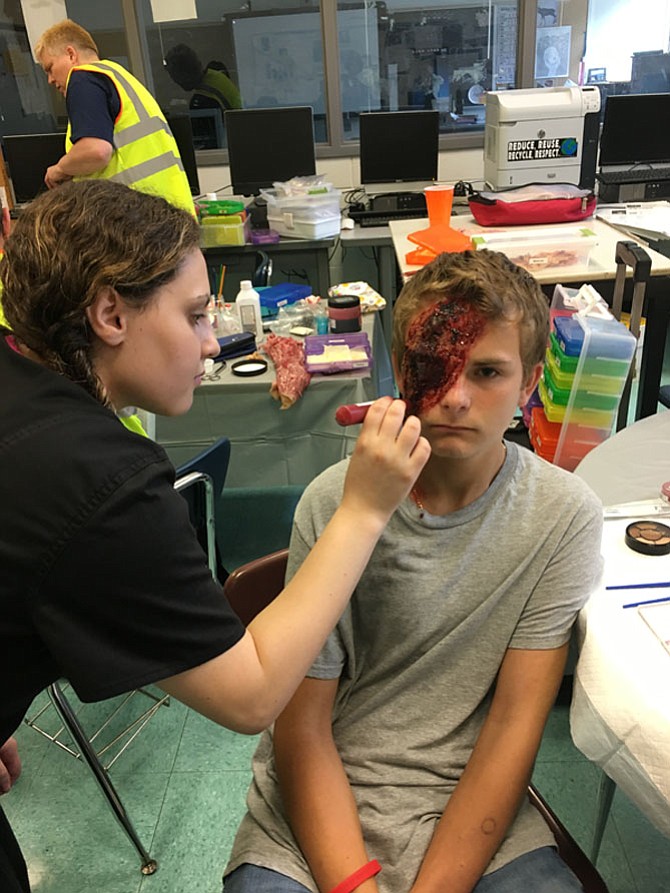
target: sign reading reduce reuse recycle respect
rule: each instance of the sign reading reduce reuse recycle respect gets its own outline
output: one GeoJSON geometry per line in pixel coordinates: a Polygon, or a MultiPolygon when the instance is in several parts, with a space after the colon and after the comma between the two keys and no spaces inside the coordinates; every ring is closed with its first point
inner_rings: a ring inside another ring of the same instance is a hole
{"type": "Polygon", "coordinates": [[[573,158],[577,155],[578,141],[573,137],[565,138],[520,140],[509,142],[507,148],[507,161],[529,161],[562,158],[573,158]]]}

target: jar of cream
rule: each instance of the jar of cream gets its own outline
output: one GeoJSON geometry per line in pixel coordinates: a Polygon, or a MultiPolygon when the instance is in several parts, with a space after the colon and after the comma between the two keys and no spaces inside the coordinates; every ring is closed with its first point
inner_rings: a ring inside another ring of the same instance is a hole
{"type": "Polygon", "coordinates": [[[337,334],[352,332],[357,332],[361,330],[361,311],[360,298],[355,295],[336,295],[328,298],[328,314],[330,322],[330,332],[337,334]]]}

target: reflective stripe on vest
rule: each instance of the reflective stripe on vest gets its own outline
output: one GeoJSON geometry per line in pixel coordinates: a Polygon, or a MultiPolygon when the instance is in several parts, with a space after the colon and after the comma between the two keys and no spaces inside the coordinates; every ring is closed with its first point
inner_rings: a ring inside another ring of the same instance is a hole
{"type": "MultiPolygon", "coordinates": [[[[87,70],[102,73],[110,77],[120,93],[121,109],[114,126],[114,152],[110,161],[104,169],[89,176],[93,178],[101,178],[123,183],[134,188],[162,196],[172,203],[194,213],[193,200],[176,143],[156,101],[140,83],[121,67],[107,61],[101,61],[78,66],[74,70],[87,70]],[[129,117],[138,119],[127,123],[129,117]]],[[[68,151],[72,144],[70,139],[71,129],[69,125],[66,142],[68,151]]]]}
{"type": "Polygon", "coordinates": [[[195,92],[213,99],[219,103],[223,110],[229,109],[240,108],[242,104],[239,91],[233,82],[224,72],[211,69],[207,69],[204,78],[195,90],[195,92]]]}

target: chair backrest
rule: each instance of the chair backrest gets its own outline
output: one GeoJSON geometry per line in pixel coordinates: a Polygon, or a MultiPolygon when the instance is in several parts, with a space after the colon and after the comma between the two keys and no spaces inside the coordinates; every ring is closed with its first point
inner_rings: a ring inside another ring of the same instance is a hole
{"type": "Polygon", "coordinates": [[[181,465],[175,470],[178,478],[190,472],[196,471],[208,474],[213,483],[215,500],[219,498],[223,490],[229,464],[231,448],[230,440],[226,437],[221,437],[213,444],[192,458],[181,465]]]}
{"type": "Polygon", "coordinates": [[[539,812],[552,832],[555,838],[559,855],[581,882],[585,893],[608,893],[608,887],[593,864],[551,809],[547,803],[534,786],[530,785],[528,789],[528,796],[531,803],[539,812]]]}
{"type": "Polygon", "coordinates": [[[242,621],[246,625],[283,590],[288,554],[288,549],[283,549],[246,563],[235,570],[225,579],[224,592],[231,605],[242,621]]]}
{"type": "Polygon", "coordinates": [[[189,515],[199,541],[208,558],[209,565],[221,583],[227,578],[227,572],[222,563],[216,539],[216,509],[224,487],[230,458],[231,447],[230,440],[226,437],[222,437],[209,447],[176,469],[176,480],[175,485],[188,504],[189,515]],[[197,482],[203,486],[194,486],[197,482]]]}

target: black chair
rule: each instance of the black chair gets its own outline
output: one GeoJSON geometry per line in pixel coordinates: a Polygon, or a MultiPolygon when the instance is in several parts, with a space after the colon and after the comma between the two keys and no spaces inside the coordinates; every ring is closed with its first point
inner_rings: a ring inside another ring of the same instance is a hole
{"type": "MultiPolygon", "coordinates": [[[[249,562],[233,571],[225,581],[224,590],[229,602],[246,626],[283,588],[289,549],[283,549],[249,562]]],[[[608,888],[595,867],[533,785],[528,787],[528,796],[531,803],[540,813],[554,835],[559,855],[580,881],[586,893],[608,893],[608,888]]]]}
{"type": "Polygon", "coordinates": [[[255,260],[256,266],[252,278],[252,287],[265,287],[271,285],[271,278],[273,270],[273,261],[266,252],[258,249],[255,260]]]}
{"type": "MultiPolygon", "coordinates": [[[[25,723],[76,758],[84,761],[91,771],[109,805],[140,857],[142,874],[149,875],[157,871],[157,861],[151,857],[142,843],[112,782],[108,771],[162,705],[169,705],[169,696],[159,690],[139,689],[113,700],[114,706],[111,712],[94,731],[85,730],[66,694],[68,688],[67,683],[56,682],[46,688],[50,700],[34,716],[26,717],[25,723]],[[128,705],[139,697],[149,699],[149,706],[133,718],[108,741],[106,735],[118,717],[127,712],[128,705]],[[53,731],[43,726],[42,718],[50,706],[54,707],[60,721],[60,727],[53,731]]],[[[221,439],[178,469],[174,488],[187,500],[190,517],[206,553],[209,566],[214,578],[221,572],[217,561],[215,512],[217,499],[223,488],[230,455],[230,442],[226,437],[221,439]]]]}
{"type": "Polygon", "coordinates": [[[667,408],[670,408],[670,385],[665,385],[660,387],[659,392],[659,402],[667,408]]]}
{"type": "Polygon", "coordinates": [[[200,543],[207,555],[214,577],[222,583],[229,574],[223,566],[216,538],[216,510],[223,491],[230,459],[231,445],[228,437],[221,437],[216,442],[176,469],[177,480],[175,486],[188,502],[190,516],[200,543]],[[206,484],[202,487],[192,487],[191,474],[204,474],[211,480],[211,490],[206,484]]]}

